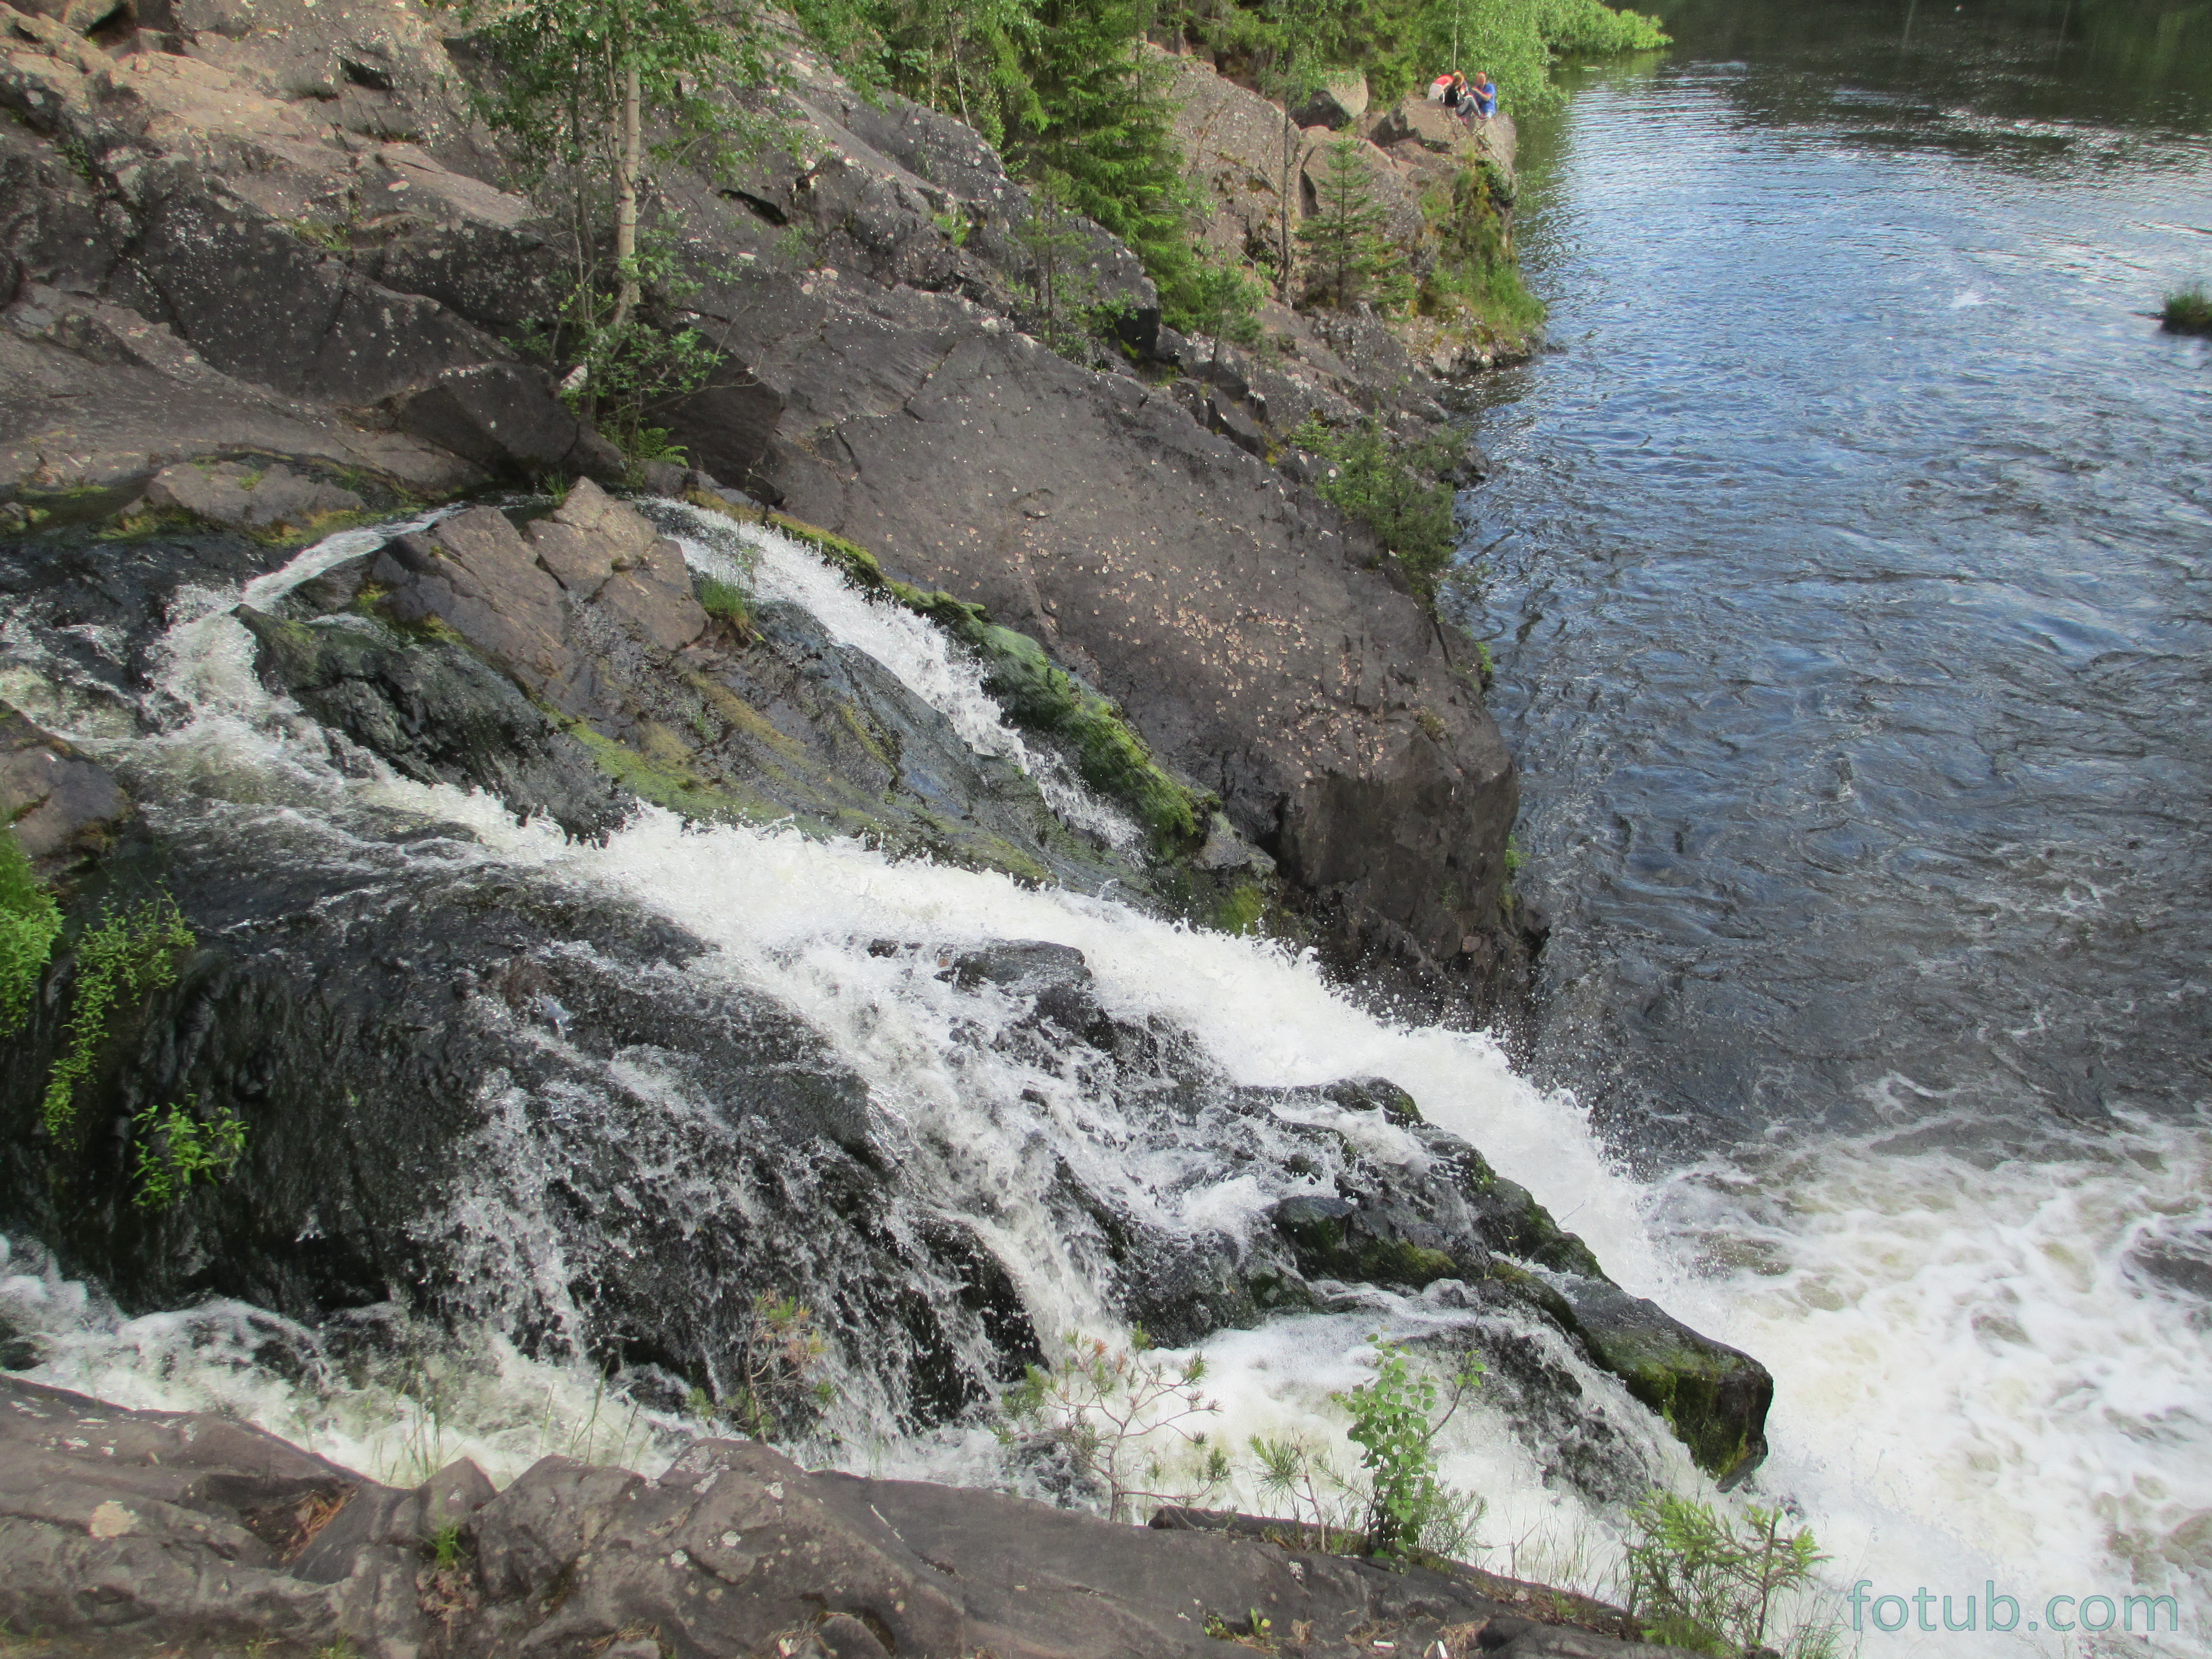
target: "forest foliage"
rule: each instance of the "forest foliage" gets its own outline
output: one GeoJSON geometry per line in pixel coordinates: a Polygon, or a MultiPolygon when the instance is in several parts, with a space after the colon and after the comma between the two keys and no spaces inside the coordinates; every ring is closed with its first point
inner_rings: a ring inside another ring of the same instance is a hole
{"type": "Polygon", "coordinates": [[[1141,51],[1142,40],[1179,38],[1279,97],[1295,99],[1334,70],[1363,70],[1377,101],[1391,100],[1452,64],[1486,69],[1503,88],[1503,107],[1527,111],[1557,101],[1549,67],[1558,55],[1600,55],[1659,46],[1667,40],[1655,19],[1587,0],[796,0],[799,22],[857,85],[894,89],[962,119],[1000,149],[1014,174],[1031,183],[1052,179],[1069,210],[1091,218],[1131,246],[1158,287],[1168,322],[1194,331],[1251,304],[1255,294],[1237,288],[1246,277],[1199,246],[1200,210],[1173,140],[1164,68],[1141,51]]]}

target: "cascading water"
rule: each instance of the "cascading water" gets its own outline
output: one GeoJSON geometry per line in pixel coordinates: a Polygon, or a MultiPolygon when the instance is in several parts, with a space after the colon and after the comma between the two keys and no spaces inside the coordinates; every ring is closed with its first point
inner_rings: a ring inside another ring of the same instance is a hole
{"type": "MultiPolygon", "coordinates": [[[[1754,1257],[1729,1229],[1717,1263],[1674,1252],[1699,1232],[1697,1182],[1642,1186],[1608,1159],[1570,1094],[1532,1087],[1486,1036],[1391,1023],[1357,1009],[1309,963],[1263,943],[1176,926],[1107,898],[933,865],[785,830],[690,825],[649,807],[598,846],[515,819],[490,798],[405,781],[342,747],[254,677],[252,639],[228,612],[241,598],[258,606],[374,544],[366,532],[326,543],[242,589],[185,589],[174,595],[145,736],[125,737],[58,693],[39,712],[141,782],[150,815],[179,837],[227,837],[429,907],[483,882],[525,883],[679,927],[705,950],[653,964],[605,955],[572,966],[682,1020],[697,1008],[787,1010],[866,1090],[869,1135],[897,1179],[868,1261],[807,1206],[831,1201],[804,1170],[751,1188],[716,1175],[743,1139],[705,1081],[642,1042],[591,1060],[557,999],[523,1000],[509,1029],[544,1060],[542,1073],[483,1077],[466,1179],[427,1200],[416,1229],[458,1250],[461,1332],[434,1339],[389,1308],[314,1333],[236,1302],[126,1320],[21,1239],[1,1265],[0,1312],[41,1345],[34,1378],[132,1404],[224,1408],[374,1473],[402,1479],[464,1454],[505,1480],[544,1450],[659,1467],[701,1425],[641,1363],[610,1394],[582,1355],[590,1238],[556,1223],[569,1172],[594,1159],[597,1202],[635,1202],[665,1218],[670,1253],[711,1261],[726,1217],[767,1224],[790,1284],[832,1312],[839,1395],[814,1454],[853,1468],[958,1480],[1018,1481],[973,1409],[901,1433],[929,1388],[956,1403],[1006,1371],[1005,1319],[930,1230],[951,1225],[996,1267],[1030,1331],[1119,1331],[1112,1287],[1135,1278],[1097,1224],[1106,1212],[1165,1255],[1233,1259],[1256,1248],[1274,1201],[1320,1188],[1352,1148],[1418,1167],[1422,1145],[1379,1116],[1318,1105],[1236,1113],[1224,1091],[1388,1076],[1585,1237],[1616,1279],[1768,1359],[1784,1380],[1765,1492],[1797,1499],[1850,1578],[1923,1582],[1933,1570],[2042,1571],[2102,1590],[2163,1579],[2130,1551],[2201,1498],[2178,1482],[2159,1508],[2146,1470],[2085,1524],[2095,1470],[2057,1468],[2063,1525],[2039,1524],[2033,1482],[2100,1345],[2134,1328],[2098,1308],[2155,1213],[2185,1214],[2203,1170],[2153,1133],[2115,1151],[2143,1189],[2130,1206],[2095,1170],[2066,1205],[1982,1176],[1976,1220],[1948,1242],[1891,1188],[1854,1190],[1850,1148],[1778,1158],[1770,1189],[1776,1249],[1754,1257]],[[1099,1008],[1127,1028],[1188,1035],[1183,1060],[1079,1060],[1024,1038],[1022,1000],[947,974],[963,951],[1039,939],[1082,951],[1099,1008]],[[2081,1328],[2075,1361],[2033,1382],[1961,1366],[1945,1300],[1996,1303],[2037,1274],[2063,1282],[2081,1328]],[[940,1300],[951,1371],[933,1380],[881,1329],[836,1318],[857,1271],[904,1273],[903,1290],[940,1300]],[[1903,1356],[1926,1375],[1909,1411],[1870,1384],[1903,1356]],[[1995,1492],[2019,1507],[2003,1539],[1970,1514],[1995,1492]],[[1977,1444],[1960,1445],[1951,1402],[1978,1391],[1977,1444]],[[1881,1292],[1822,1282],[1850,1261],[1884,1275],[1881,1292]]],[[[1609,1588],[1624,1498],[1655,1482],[1693,1491],[1701,1479],[1654,1419],[1547,1329],[1422,1297],[1367,1291],[1350,1311],[1283,1316],[1204,1340],[1224,1437],[1299,1431],[1345,1450],[1330,1394],[1358,1380],[1368,1334],[1474,1333],[1507,1363],[1450,1431],[1445,1474],[1488,1503],[1479,1533],[1493,1568],[1609,1588]]],[[[920,619],[860,600],[801,548],[759,536],[761,592],[813,608],[838,640],[877,657],[981,749],[1028,760],[969,668],[920,619]]],[[[2172,1397],[2185,1372],[2139,1370],[2137,1416],[2189,1442],[2172,1397]]],[[[694,524],[686,555],[705,570],[734,573],[710,527],[694,524]]],[[[2203,1359],[2202,1330],[2160,1352],[2203,1359]]]]}

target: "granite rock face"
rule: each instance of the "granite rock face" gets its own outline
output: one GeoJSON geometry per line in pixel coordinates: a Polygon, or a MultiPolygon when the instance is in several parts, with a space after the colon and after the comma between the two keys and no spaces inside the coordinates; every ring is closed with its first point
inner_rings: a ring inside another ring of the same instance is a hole
{"type": "Polygon", "coordinates": [[[1387,1571],[1364,1560],[1285,1547],[1252,1518],[1166,1510],[1151,1528],[1129,1527],[992,1493],[806,1471],[756,1442],[699,1441],[659,1479],[549,1456],[500,1492],[465,1462],[408,1491],[386,1487],[255,1431],[208,1415],[126,1411],[63,1391],[0,1378],[0,1618],[48,1638],[97,1641],[119,1652],[158,1644],[270,1639],[296,1651],[345,1641],[372,1659],[490,1659],[491,1656],[780,1654],[788,1659],[954,1659],[985,1650],[1006,1659],[1172,1659],[1233,1651],[1229,1635],[1267,1618],[1274,1650],[1302,1659],[1392,1652],[1530,1659],[1656,1659],[1674,1650],[1620,1639],[1616,1609],[1467,1569],[1387,1571]],[[443,1530],[449,1546],[441,1565],[431,1541],[443,1530]]]}

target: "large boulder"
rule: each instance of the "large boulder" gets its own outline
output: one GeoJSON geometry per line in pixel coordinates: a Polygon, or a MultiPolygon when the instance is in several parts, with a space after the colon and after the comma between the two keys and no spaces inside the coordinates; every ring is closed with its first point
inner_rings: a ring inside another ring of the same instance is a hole
{"type": "Polygon", "coordinates": [[[351,490],[296,473],[279,464],[259,467],[228,462],[166,467],[149,483],[144,500],[156,512],[178,513],[205,523],[265,533],[297,534],[332,518],[362,510],[363,498],[351,490]]]}
{"type": "Polygon", "coordinates": [[[1370,96],[1367,78],[1362,71],[1350,70],[1325,76],[1319,86],[1293,111],[1293,118],[1301,128],[1319,126],[1339,131],[1358,121],[1369,109],[1370,96]]]}

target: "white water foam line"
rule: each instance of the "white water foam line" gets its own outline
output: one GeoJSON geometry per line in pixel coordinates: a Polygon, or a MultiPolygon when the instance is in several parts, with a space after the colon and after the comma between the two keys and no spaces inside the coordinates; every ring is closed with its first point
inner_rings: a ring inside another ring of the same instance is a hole
{"type": "MultiPolygon", "coordinates": [[[[2201,1653],[2212,1521],[2205,1303],[2132,1267],[2149,1235],[2190,1241],[2205,1230],[2212,1142],[2203,1123],[2135,1126],[2069,1160],[1984,1165],[1936,1152],[1838,1141],[1646,1188],[1620,1171],[1590,1133],[1571,1095],[1533,1088],[1486,1036],[1391,1023],[1353,1008],[1309,962],[1262,943],[1158,922],[1107,902],[775,831],[692,826],[649,810],[599,848],[564,842],[548,824],[519,825],[492,799],[379,777],[341,781],[316,731],[252,677],[249,641],[216,598],[178,627],[167,687],[192,705],[187,725],[232,771],[283,772],[472,828],[488,858],[631,898],[717,945],[713,969],[778,997],[817,1027],[866,1081],[891,1133],[970,1162],[963,1182],[999,1190],[985,1216],[1041,1328],[1113,1328],[1089,1286],[1063,1272],[1023,1184],[1024,1146],[1054,1131],[1048,1113],[1015,1120],[947,1062],[947,1006],[866,942],[885,936],[955,946],[997,939],[1050,939],[1083,950],[1113,1012],[1186,1024],[1238,1083],[1286,1085],[1376,1073],[1409,1089],[1432,1121],[1466,1137],[1587,1240],[1623,1285],[1763,1358],[1778,1374],[1772,1458],[1755,1495],[1787,1498],[1833,1557],[1829,1579],[1878,1595],[1968,1595],[1988,1581],[2040,1613],[2046,1600],[2172,1589],[2184,1607],[2180,1637],[2124,1645],[2079,1634],[1957,1632],[1863,1629],[1868,1655],[2201,1653]]],[[[33,1376],[131,1403],[180,1404],[196,1389],[249,1419],[380,1472],[392,1455],[250,1360],[251,1345],[221,1330],[186,1340],[190,1315],[133,1322],[83,1314],[84,1340],[33,1376]]],[[[1225,1438],[1296,1431],[1343,1445],[1328,1395],[1356,1381],[1368,1331],[1416,1328],[1433,1310],[1407,1297],[1362,1314],[1279,1321],[1206,1343],[1225,1438]]],[[[1447,1471],[1491,1502],[1480,1534],[1492,1566],[1611,1589],[1620,1519],[1557,1489],[1495,1420],[1477,1413],[1453,1432],[1447,1471]]],[[[507,1474],[562,1431],[527,1429],[516,1401],[557,1384],[517,1358],[486,1369],[525,1378],[509,1395],[455,1398],[483,1427],[447,1423],[451,1443],[507,1474]]],[[[890,1472],[983,1478],[988,1449],[951,1436],[935,1443],[858,1446],[853,1461],[890,1472]]],[[[1262,1194],[1228,1181],[1161,1195],[1185,1226],[1250,1222],[1262,1194]]],[[[1669,1484],[1699,1487],[1678,1449],[1653,1437],[1669,1484]]]]}
{"type": "Polygon", "coordinates": [[[381,1310],[402,1334],[400,1347],[363,1366],[332,1363],[315,1335],[290,1321],[249,1304],[217,1297],[190,1310],[125,1317],[98,1291],[62,1276],[36,1244],[0,1237],[0,1318],[39,1340],[43,1360],[22,1376],[136,1410],[209,1413],[251,1424],[384,1483],[411,1487],[459,1457],[471,1458],[502,1486],[546,1454],[623,1465],[651,1475],[661,1472],[702,1431],[701,1425],[614,1396],[586,1365],[562,1366],[526,1358],[497,1334],[478,1334],[457,1348],[440,1333],[420,1332],[411,1345],[399,1310],[381,1310]]]}
{"type": "Polygon", "coordinates": [[[913,695],[946,717],[971,750],[1012,762],[1033,779],[1051,810],[1072,828],[1093,836],[1115,848],[1131,849],[1143,839],[1139,828],[1074,778],[1059,757],[1035,752],[1006,719],[1003,708],[984,689],[982,667],[941,629],[896,604],[859,592],[819,555],[774,528],[740,525],[690,504],[661,497],[652,503],[657,517],[684,526],[674,535],[691,569],[752,589],[761,601],[793,603],[814,616],[839,643],[863,652],[895,674],[913,695]],[[750,550],[750,560],[738,556],[734,545],[750,550]]]}

